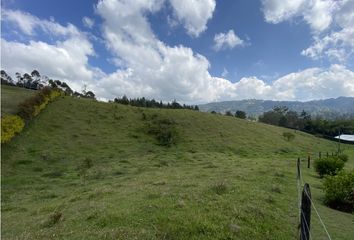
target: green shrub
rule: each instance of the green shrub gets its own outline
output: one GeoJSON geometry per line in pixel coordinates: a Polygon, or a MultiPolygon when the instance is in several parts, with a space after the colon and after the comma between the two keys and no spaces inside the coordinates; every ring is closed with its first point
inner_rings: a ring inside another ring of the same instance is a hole
{"type": "Polygon", "coordinates": [[[176,143],[177,132],[175,127],[175,123],[173,120],[169,119],[154,119],[151,124],[148,125],[148,133],[152,135],[154,135],[157,140],[159,145],[168,147],[176,143]]]}
{"type": "Polygon", "coordinates": [[[283,136],[287,141],[291,141],[294,140],[295,136],[293,133],[289,132],[285,132],[284,131],[283,136]]]}
{"type": "Polygon", "coordinates": [[[340,154],[339,153],[338,158],[344,162],[347,162],[349,158],[348,155],[344,154],[340,154]]]}
{"type": "Polygon", "coordinates": [[[326,177],[324,184],[325,198],[325,204],[332,208],[345,211],[352,212],[354,211],[354,171],[349,172],[341,171],[335,176],[330,176],[326,177]]]}
{"type": "Polygon", "coordinates": [[[33,98],[29,98],[19,104],[18,109],[19,107],[19,116],[20,116],[24,119],[28,120],[32,118],[34,111],[34,109],[35,103],[33,98]]]}
{"type": "Polygon", "coordinates": [[[23,119],[16,115],[7,115],[2,118],[1,119],[1,143],[5,143],[10,141],[17,133],[21,132],[25,124],[24,123],[23,119]]]}
{"type": "Polygon", "coordinates": [[[322,177],[325,175],[336,175],[337,172],[343,169],[344,165],[344,163],[342,160],[335,156],[331,156],[329,157],[315,160],[314,164],[315,166],[316,172],[322,177]]]}

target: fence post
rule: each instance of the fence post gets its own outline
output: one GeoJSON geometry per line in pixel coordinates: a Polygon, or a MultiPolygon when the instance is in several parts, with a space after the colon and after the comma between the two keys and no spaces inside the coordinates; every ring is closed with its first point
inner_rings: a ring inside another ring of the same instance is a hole
{"type": "Polygon", "coordinates": [[[319,159],[321,159],[321,152],[319,152],[319,159]]]}
{"type": "Polygon", "coordinates": [[[308,156],[308,168],[310,168],[310,162],[311,158],[309,154],[308,156]]]}
{"type": "Polygon", "coordinates": [[[305,183],[302,194],[301,207],[301,214],[300,227],[301,231],[300,236],[300,240],[306,240],[310,239],[309,237],[310,233],[311,213],[311,194],[310,187],[308,183],[305,183]]]}
{"type": "Polygon", "coordinates": [[[298,158],[297,163],[297,179],[300,179],[300,158],[298,158]]]}
{"type": "Polygon", "coordinates": [[[329,155],[327,151],[327,153],[326,157],[327,155],[327,159],[329,155]]]}

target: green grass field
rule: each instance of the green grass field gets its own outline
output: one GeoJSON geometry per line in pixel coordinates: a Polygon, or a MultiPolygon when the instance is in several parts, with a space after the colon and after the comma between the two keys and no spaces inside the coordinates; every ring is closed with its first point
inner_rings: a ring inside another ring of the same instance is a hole
{"type": "MultiPolygon", "coordinates": [[[[187,110],[144,109],[110,103],[102,103],[91,100],[63,97],[52,103],[7,145],[2,146],[2,214],[1,229],[2,239],[253,239],[297,239],[298,211],[297,205],[296,164],[297,157],[307,158],[308,152],[317,157],[318,151],[335,151],[337,144],[300,132],[293,133],[297,136],[289,143],[281,136],[286,129],[229,117],[187,110]],[[147,133],[148,126],[154,117],[173,119],[177,134],[176,144],[169,147],[159,146],[155,137],[147,133]],[[92,160],[92,165],[83,176],[81,166],[86,158],[92,160]]],[[[307,169],[303,163],[303,179],[310,184],[314,201],[333,239],[354,239],[353,215],[328,208],[322,204],[323,196],[321,181],[312,169],[307,169]]],[[[313,213],[312,232],[313,239],[326,239],[324,231],[313,213]]],[[[354,146],[344,145],[345,151],[350,157],[345,168],[354,169],[354,146]]]]}
{"type": "Polygon", "coordinates": [[[18,104],[22,102],[25,99],[35,94],[36,91],[34,90],[27,89],[18,87],[3,85],[1,85],[1,115],[8,114],[16,114],[18,110],[18,104]]]}

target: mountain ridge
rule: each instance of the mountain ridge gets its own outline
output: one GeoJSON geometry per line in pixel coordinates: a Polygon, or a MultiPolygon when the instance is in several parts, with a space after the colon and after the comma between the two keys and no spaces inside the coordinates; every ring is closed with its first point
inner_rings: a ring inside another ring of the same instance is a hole
{"type": "Polygon", "coordinates": [[[263,100],[255,99],[239,100],[231,101],[215,102],[204,104],[198,105],[199,109],[205,112],[210,112],[214,111],[217,112],[224,113],[228,111],[234,112],[238,110],[245,111],[248,116],[257,117],[263,113],[271,110],[276,106],[285,106],[294,111],[298,112],[305,111],[309,113],[314,116],[320,116],[329,119],[337,118],[339,116],[350,117],[354,117],[354,97],[340,97],[336,98],[332,98],[320,100],[313,100],[304,102],[300,101],[285,101],[263,100]]]}

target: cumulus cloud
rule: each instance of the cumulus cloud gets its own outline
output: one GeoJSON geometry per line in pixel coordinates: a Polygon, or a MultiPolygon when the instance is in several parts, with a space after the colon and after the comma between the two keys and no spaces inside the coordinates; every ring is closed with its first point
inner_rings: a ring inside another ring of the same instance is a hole
{"type": "Polygon", "coordinates": [[[341,65],[335,64],[326,69],[318,68],[311,68],[285,75],[277,79],[273,83],[268,83],[256,77],[246,77],[235,83],[228,82],[224,82],[224,85],[219,92],[223,92],[223,99],[246,99],[253,98],[258,99],[281,100],[299,100],[304,101],[316,99],[322,99],[343,96],[354,96],[354,72],[341,65]]]}
{"type": "Polygon", "coordinates": [[[70,24],[66,26],[61,25],[51,20],[46,20],[40,19],[30,14],[21,11],[3,10],[3,16],[2,21],[8,24],[13,24],[26,35],[30,36],[30,40],[26,43],[5,40],[1,37],[1,47],[2,67],[12,74],[16,72],[24,73],[25,72],[30,72],[34,69],[38,70],[43,74],[47,75],[56,79],[60,79],[68,82],[74,89],[79,90],[83,84],[92,84],[95,76],[104,74],[100,70],[89,66],[88,61],[89,56],[93,56],[95,53],[92,45],[84,33],[80,32],[74,25],[70,24]],[[58,39],[53,45],[42,41],[34,40],[34,36],[40,31],[58,39]]]}
{"type": "Polygon", "coordinates": [[[255,77],[242,78],[239,82],[233,83],[226,83],[227,87],[224,93],[227,98],[234,99],[244,99],[251,98],[277,100],[299,100],[304,101],[309,100],[330,98],[340,96],[354,96],[354,72],[353,72],[342,65],[334,64],[327,69],[317,68],[311,68],[285,75],[281,77],[269,84],[262,80],[255,77]]]}
{"type": "Polygon", "coordinates": [[[103,73],[100,69],[90,66],[88,59],[95,54],[93,47],[87,36],[72,24],[64,26],[52,21],[40,19],[27,13],[16,11],[7,11],[6,17],[1,20],[8,24],[13,24],[25,34],[30,36],[30,40],[24,43],[1,39],[1,45],[2,67],[12,74],[17,71],[22,72],[29,72],[35,69],[48,76],[66,81],[79,91],[84,83],[95,92],[97,96],[103,99],[110,99],[125,94],[131,97],[144,97],[166,100],[174,99],[188,103],[197,103],[221,100],[226,100],[250,98],[290,100],[306,100],[340,96],[354,96],[354,73],[342,65],[332,65],[329,69],[311,68],[283,76],[271,83],[253,76],[245,77],[234,83],[224,78],[212,77],[209,71],[210,64],[207,58],[182,45],[170,46],[159,40],[152,30],[147,16],[155,13],[163,7],[164,0],[126,1],[103,0],[98,2],[96,9],[98,15],[103,19],[102,30],[102,36],[107,47],[113,55],[114,61],[117,65],[117,70],[109,74],[103,73]],[[35,40],[38,30],[57,38],[56,43],[51,43],[35,40]],[[25,18],[29,20],[26,24],[20,22],[25,18]]]}
{"type": "Polygon", "coordinates": [[[309,47],[305,49],[301,52],[302,55],[307,56],[313,59],[317,60],[326,57],[331,60],[337,60],[343,63],[353,54],[354,50],[354,28],[345,28],[339,31],[330,33],[322,38],[316,37],[314,39],[314,43],[309,47]]]}
{"type": "Polygon", "coordinates": [[[303,3],[307,0],[285,0],[281,1],[277,0],[262,0],[263,7],[263,11],[265,19],[268,22],[276,24],[289,19],[292,17],[299,15],[299,13],[302,8],[303,3]]]}
{"type": "Polygon", "coordinates": [[[212,17],[216,4],[216,0],[170,0],[170,3],[174,11],[174,13],[179,22],[183,24],[189,35],[194,37],[198,37],[201,33],[207,29],[207,23],[212,17]]]}
{"type": "Polygon", "coordinates": [[[49,20],[41,19],[26,12],[21,11],[17,10],[3,9],[1,12],[2,17],[1,21],[5,22],[8,24],[12,24],[16,27],[20,29],[24,34],[31,36],[36,35],[37,31],[42,31],[45,33],[57,36],[79,36],[83,34],[73,25],[69,23],[66,27],[57,23],[53,20],[49,20]]]}
{"type": "Polygon", "coordinates": [[[231,99],[253,98],[272,99],[299,99],[306,100],[317,98],[330,97],[332,93],[336,95],[354,95],[354,90],[351,83],[353,72],[340,65],[334,65],[329,69],[309,69],[284,76],[270,84],[256,77],[246,77],[235,83],[222,78],[213,77],[209,72],[210,63],[204,56],[194,53],[192,49],[182,46],[169,46],[159,40],[154,34],[145,16],[151,11],[150,4],[142,5],[127,14],[126,8],[131,9],[128,2],[119,2],[101,1],[97,6],[97,11],[104,20],[104,37],[108,46],[119,60],[121,69],[99,81],[100,89],[107,89],[110,97],[126,94],[133,96],[143,96],[159,98],[165,100],[175,99],[190,102],[200,102],[231,99]],[[336,85],[336,93],[330,90],[336,85]],[[119,22],[123,27],[117,27],[119,22]],[[308,87],[311,81],[312,87],[308,87]]]}
{"type": "Polygon", "coordinates": [[[85,16],[85,17],[82,18],[82,23],[83,21],[84,26],[91,29],[94,25],[94,23],[95,23],[93,19],[90,18],[85,16]]]}
{"type": "Polygon", "coordinates": [[[226,48],[232,49],[237,46],[244,46],[245,44],[245,42],[236,35],[235,34],[233,30],[230,30],[226,33],[219,33],[214,36],[214,50],[218,51],[222,49],[228,49],[226,48]]]}
{"type": "Polygon", "coordinates": [[[333,0],[314,0],[311,5],[311,1],[305,1],[310,5],[305,5],[306,9],[304,12],[303,16],[305,20],[310,26],[313,29],[320,32],[325,30],[331,25],[333,18],[333,12],[337,9],[338,5],[338,2],[333,0]]]}
{"type": "Polygon", "coordinates": [[[313,68],[308,69],[298,72],[286,75],[280,78],[273,83],[273,91],[277,93],[277,98],[309,100],[312,99],[321,99],[335,97],[339,95],[344,96],[354,96],[354,73],[342,65],[333,64],[329,69],[313,68]]]}
{"type": "Polygon", "coordinates": [[[314,37],[314,41],[312,45],[301,52],[302,55],[309,57],[315,60],[317,60],[325,57],[332,61],[338,61],[343,63],[353,55],[354,49],[354,44],[353,40],[354,32],[354,1],[348,0],[315,0],[311,1],[303,0],[263,0],[263,11],[265,19],[267,22],[276,24],[277,23],[295,18],[302,18],[312,29],[314,37]]]}
{"type": "Polygon", "coordinates": [[[302,17],[310,26],[313,30],[319,32],[324,30],[328,28],[331,23],[333,18],[332,14],[338,6],[338,1],[332,0],[314,0],[310,1],[306,0],[262,0],[264,16],[266,21],[274,24],[282,22],[290,19],[294,17],[302,17]]]}
{"type": "Polygon", "coordinates": [[[325,57],[333,60],[337,60],[343,63],[353,55],[354,51],[354,1],[348,1],[343,3],[335,15],[335,23],[339,26],[339,30],[331,32],[322,37],[314,37],[314,43],[310,47],[302,51],[302,55],[304,55],[314,59],[319,59],[325,57]]]}
{"type": "Polygon", "coordinates": [[[144,95],[148,97],[154,97],[159,96],[160,99],[166,100],[174,98],[189,101],[201,101],[209,97],[214,98],[216,93],[209,94],[206,90],[212,89],[210,82],[211,77],[208,71],[209,66],[209,62],[204,56],[194,53],[192,49],[182,46],[168,46],[162,42],[154,35],[145,15],[150,12],[158,10],[159,2],[151,0],[137,6],[133,3],[129,1],[100,1],[97,6],[97,12],[104,20],[103,27],[104,31],[103,35],[107,45],[119,60],[121,69],[116,71],[113,75],[101,80],[99,84],[103,86],[111,85],[115,78],[119,83],[125,82],[129,82],[128,93],[123,88],[114,94],[126,94],[134,96],[144,95]],[[156,6],[152,10],[150,6],[156,6]],[[135,5],[134,9],[131,4],[135,5]]]}

